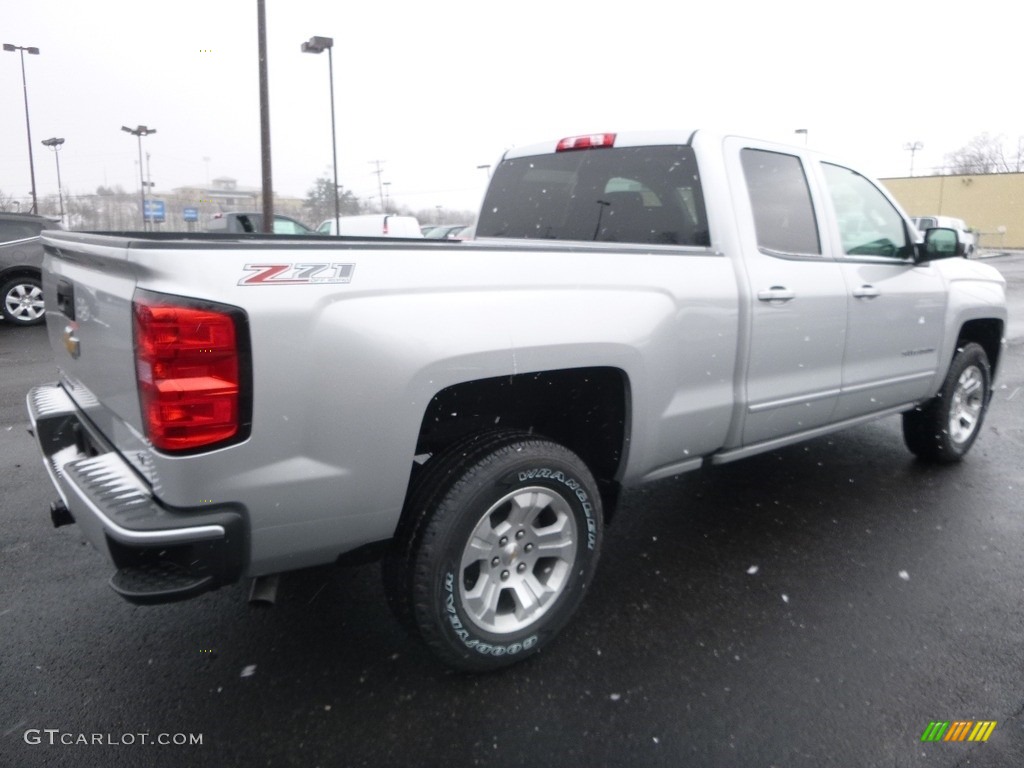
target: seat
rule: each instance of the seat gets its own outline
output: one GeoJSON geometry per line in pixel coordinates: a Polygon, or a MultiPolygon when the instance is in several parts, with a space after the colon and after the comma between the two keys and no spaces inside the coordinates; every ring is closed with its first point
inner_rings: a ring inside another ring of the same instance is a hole
{"type": "Polygon", "coordinates": [[[607,192],[597,204],[604,206],[595,240],[615,242],[648,242],[650,238],[650,228],[647,224],[647,212],[641,192],[627,191],[607,192]]]}

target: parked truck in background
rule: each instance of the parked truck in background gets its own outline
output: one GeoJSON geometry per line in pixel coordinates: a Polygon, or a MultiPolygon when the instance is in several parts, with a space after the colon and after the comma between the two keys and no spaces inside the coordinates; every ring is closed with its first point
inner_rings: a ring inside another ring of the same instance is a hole
{"type": "Polygon", "coordinates": [[[359,554],[382,556],[387,597],[398,618],[447,664],[484,671],[514,662],[547,646],[575,611],[596,569],[604,530],[623,488],[747,457],[885,416],[900,416],[908,449],[927,462],[959,462],[978,437],[999,365],[1006,317],[1004,280],[992,267],[965,259],[955,231],[935,227],[920,235],[884,188],[850,166],[807,150],[738,136],[698,131],[579,136],[508,151],[497,165],[470,242],[189,237],[134,233],[47,233],[43,290],[59,379],[28,394],[31,423],[59,498],[50,510],[56,525],[74,521],[115,566],[111,586],[130,601],[156,603],[187,598],[243,578],[262,578],[359,554]]]}
{"type": "MultiPolygon", "coordinates": [[[[262,213],[246,212],[219,212],[211,215],[204,225],[205,232],[228,234],[239,234],[243,233],[258,234],[263,233],[263,224],[264,218],[262,213]]],[[[307,235],[316,234],[310,228],[293,218],[279,214],[274,214],[272,230],[275,235],[307,235]]]]}

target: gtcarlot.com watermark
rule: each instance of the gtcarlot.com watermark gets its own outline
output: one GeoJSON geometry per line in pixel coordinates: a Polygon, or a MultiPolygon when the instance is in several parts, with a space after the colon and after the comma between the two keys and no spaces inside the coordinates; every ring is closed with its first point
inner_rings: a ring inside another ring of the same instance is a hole
{"type": "Polygon", "coordinates": [[[203,742],[203,733],[152,733],[148,732],[100,733],[70,732],[59,729],[47,728],[45,729],[29,729],[24,732],[23,737],[25,743],[30,745],[67,746],[135,746],[139,745],[174,746],[201,746],[203,742]]]}

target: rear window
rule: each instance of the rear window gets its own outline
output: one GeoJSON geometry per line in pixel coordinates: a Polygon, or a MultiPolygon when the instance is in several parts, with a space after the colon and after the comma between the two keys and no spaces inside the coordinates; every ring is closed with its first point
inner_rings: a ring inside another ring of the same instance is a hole
{"type": "Polygon", "coordinates": [[[35,237],[39,235],[43,228],[41,223],[25,221],[0,221],[0,242],[7,242],[35,237]]]}
{"type": "Polygon", "coordinates": [[[821,249],[814,208],[800,158],[786,154],[749,148],[742,150],[741,159],[750,198],[759,248],[774,254],[821,255],[821,249]]]}
{"type": "Polygon", "coordinates": [[[692,148],[685,146],[648,146],[644,147],[582,150],[504,160],[496,169],[482,207],[475,236],[699,246],[711,245],[697,165],[692,148]]]}

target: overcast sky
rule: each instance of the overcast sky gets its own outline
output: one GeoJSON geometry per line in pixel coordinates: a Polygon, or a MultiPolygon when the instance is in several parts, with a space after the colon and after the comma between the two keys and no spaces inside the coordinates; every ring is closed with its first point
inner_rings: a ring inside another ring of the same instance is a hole
{"type": "MultiPolygon", "coordinates": [[[[795,128],[807,128],[810,145],[854,162],[874,176],[897,176],[909,173],[908,142],[922,142],[914,167],[921,173],[982,132],[1004,136],[1014,149],[1024,132],[1021,53],[1024,13],[1017,4],[978,0],[958,3],[861,0],[854,3],[728,0],[700,3],[637,0],[615,3],[524,0],[499,4],[479,0],[419,1],[266,0],[273,173],[276,193],[302,197],[317,177],[331,174],[328,56],[303,54],[299,45],[313,35],[333,37],[340,184],[364,198],[378,194],[374,161],[380,160],[393,202],[414,208],[477,208],[487,176],[476,166],[495,162],[504,148],[581,133],[714,126],[800,144],[795,128]]],[[[261,186],[256,0],[115,0],[32,2],[0,0],[0,42],[41,48],[40,56],[25,56],[38,196],[56,193],[56,164],[41,140],[55,135],[67,139],[60,156],[63,185],[73,194],[92,193],[99,184],[138,190],[137,140],[119,129],[144,124],[158,131],[143,141],[157,193],[223,176],[235,177],[242,187],[261,186]]],[[[27,197],[30,185],[19,54],[0,53],[0,191],[27,197]]]]}

